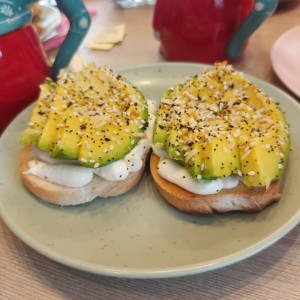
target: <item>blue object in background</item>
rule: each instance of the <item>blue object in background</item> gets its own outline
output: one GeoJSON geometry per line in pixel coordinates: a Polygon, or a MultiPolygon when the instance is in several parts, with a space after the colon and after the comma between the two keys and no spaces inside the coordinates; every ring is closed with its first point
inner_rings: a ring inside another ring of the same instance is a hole
{"type": "MultiPolygon", "coordinates": [[[[85,6],[81,0],[56,0],[57,6],[63,14],[64,13],[70,22],[70,27],[67,35],[57,54],[56,58],[51,68],[51,72],[54,79],[56,78],[60,70],[68,65],[90,27],[91,19],[90,15],[85,6]]],[[[13,31],[31,22],[33,15],[32,11],[29,6],[32,3],[37,2],[37,0],[0,0],[0,36],[13,31]]]]}

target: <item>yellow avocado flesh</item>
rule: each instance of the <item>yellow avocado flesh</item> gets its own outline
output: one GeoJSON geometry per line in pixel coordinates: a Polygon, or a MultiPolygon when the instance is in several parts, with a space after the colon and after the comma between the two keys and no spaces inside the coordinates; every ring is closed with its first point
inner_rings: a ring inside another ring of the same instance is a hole
{"type": "Polygon", "coordinates": [[[169,89],[170,90],[165,91],[163,98],[166,102],[165,105],[162,101],[160,104],[160,108],[157,113],[156,120],[155,124],[154,125],[153,140],[154,144],[164,144],[166,140],[167,136],[167,131],[169,128],[165,125],[165,121],[168,117],[169,111],[169,106],[168,99],[172,98],[173,92],[174,94],[173,90],[169,89]]]}
{"type": "Polygon", "coordinates": [[[241,168],[243,175],[244,173],[243,180],[244,184],[248,186],[268,186],[272,180],[280,180],[282,176],[287,159],[289,148],[289,141],[287,136],[282,135],[282,139],[281,143],[274,144],[274,138],[270,136],[268,137],[254,138],[245,142],[241,148],[240,146],[241,168]]]}
{"type": "Polygon", "coordinates": [[[21,138],[21,143],[24,145],[34,145],[38,143],[41,134],[44,128],[44,126],[47,120],[51,105],[53,101],[54,93],[56,85],[51,79],[46,79],[45,83],[42,85],[39,97],[38,97],[36,105],[33,110],[33,112],[29,123],[21,138]]]}
{"type": "Polygon", "coordinates": [[[87,127],[85,132],[82,138],[82,142],[79,153],[78,158],[82,165],[89,167],[94,167],[99,165],[104,166],[112,162],[120,159],[130,152],[133,147],[138,143],[139,138],[131,134],[137,129],[132,126],[132,132],[127,126],[125,131],[119,126],[109,123],[102,126],[95,131],[92,124],[87,123],[87,127]]]}
{"type": "Polygon", "coordinates": [[[203,149],[201,154],[202,158],[203,167],[202,176],[204,178],[219,178],[229,176],[233,174],[237,174],[240,169],[240,164],[239,153],[237,145],[232,143],[226,139],[226,135],[225,134],[218,138],[214,137],[210,139],[210,140],[203,149]]]}
{"type": "MultiPolygon", "coordinates": [[[[64,70],[60,73],[57,83],[52,92],[52,100],[49,105],[47,112],[42,120],[44,124],[38,124],[41,128],[34,138],[27,138],[27,144],[36,144],[38,148],[47,151],[54,158],[78,160],[84,167],[100,167],[122,158],[134,148],[140,139],[145,136],[145,130],[148,125],[148,115],[147,102],[143,94],[123,77],[113,73],[110,69],[104,66],[100,68],[91,63],[79,72],[68,72],[64,70]],[[30,139],[36,141],[31,143],[30,139]]],[[[21,143],[25,144],[22,138],[21,143]]],[[[24,132],[28,132],[28,127],[24,132]]]]}
{"type": "Polygon", "coordinates": [[[42,132],[39,138],[38,142],[38,146],[41,150],[48,151],[52,151],[56,146],[60,138],[62,131],[64,127],[65,116],[67,113],[65,112],[67,105],[64,100],[65,87],[59,83],[56,88],[52,104],[46,121],[42,132]]]}
{"type": "Polygon", "coordinates": [[[57,157],[67,159],[78,159],[79,153],[81,143],[82,135],[81,131],[85,128],[84,122],[86,118],[78,118],[73,115],[71,111],[70,113],[65,113],[66,118],[64,122],[64,126],[58,133],[56,137],[59,142],[53,147],[51,155],[53,157],[57,157]]]}
{"type": "Polygon", "coordinates": [[[167,149],[168,155],[171,159],[182,161],[184,160],[184,156],[183,143],[177,133],[180,129],[175,125],[175,126],[171,128],[166,136],[165,143],[167,145],[167,149]]]}
{"type": "Polygon", "coordinates": [[[213,69],[204,71],[201,75],[190,77],[184,83],[174,87],[172,93],[165,94],[158,110],[154,133],[154,143],[161,143],[171,159],[174,159],[174,152],[178,153],[181,160],[193,178],[197,181],[204,179],[208,180],[226,177],[237,173],[246,186],[269,186],[271,181],[280,180],[288,157],[289,149],[289,138],[288,127],[283,113],[275,102],[257,87],[245,79],[242,74],[236,71],[230,66],[219,64],[213,69]],[[177,143],[177,148],[169,140],[174,136],[182,143],[177,143]],[[180,129],[174,134],[174,124],[180,129]],[[192,131],[192,140],[190,137],[192,131]]]}

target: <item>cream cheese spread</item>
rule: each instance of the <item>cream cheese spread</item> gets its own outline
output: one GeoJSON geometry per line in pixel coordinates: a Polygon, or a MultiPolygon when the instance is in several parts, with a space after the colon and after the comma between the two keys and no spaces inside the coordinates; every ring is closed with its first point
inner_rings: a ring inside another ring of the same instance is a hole
{"type": "Polygon", "coordinates": [[[34,175],[50,182],[70,187],[81,187],[87,184],[92,180],[93,176],[93,169],[85,168],[77,165],[55,164],[51,164],[41,161],[35,160],[31,160],[28,164],[29,169],[23,174],[34,175]]]}
{"type": "Polygon", "coordinates": [[[236,175],[232,175],[227,177],[214,180],[203,183],[194,181],[194,180],[185,167],[174,161],[168,158],[166,151],[161,148],[160,145],[154,144],[156,145],[151,144],[153,151],[160,159],[158,166],[158,172],[160,176],[169,181],[195,194],[202,195],[214,194],[217,193],[223,189],[230,189],[236,187],[239,183],[240,176],[236,175]]]}
{"type": "Polygon", "coordinates": [[[144,162],[145,156],[148,152],[150,148],[149,141],[146,139],[141,139],[135,148],[128,154],[122,159],[103,167],[94,169],[94,173],[107,180],[112,181],[118,181],[126,179],[129,173],[139,171],[142,167],[144,162]]]}
{"type": "Polygon", "coordinates": [[[201,183],[195,182],[191,176],[185,168],[176,162],[172,160],[167,158],[162,158],[164,159],[160,159],[158,166],[158,172],[160,176],[173,183],[195,194],[204,195],[213,194],[217,193],[223,189],[229,189],[233,188],[237,186],[239,182],[239,176],[233,175],[227,177],[214,180],[210,181],[206,183],[201,183]]]}

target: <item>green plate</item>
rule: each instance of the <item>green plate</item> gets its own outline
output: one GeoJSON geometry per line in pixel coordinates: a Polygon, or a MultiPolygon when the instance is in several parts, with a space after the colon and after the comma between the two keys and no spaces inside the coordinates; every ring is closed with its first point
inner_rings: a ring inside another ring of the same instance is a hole
{"type": "MultiPolygon", "coordinates": [[[[299,125],[300,105],[296,101],[285,93],[271,85],[251,76],[247,77],[280,103],[291,126],[292,150],[283,182],[281,201],[257,213],[232,213],[210,216],[194,216],[179,212],[165,202],[159,195],[153,185],[151,176],[147,170],[138,185],[125,195],[110,199],[97,199],[91,203],[74,207],[56,207],[42,202],[27,191],[20,181],[19,156],[22,148],[18,141],[31,113],[31,107],[22,112],[11,124],[0,139],[0,210],[2,218],[12,232],[32,248],[51,259],[73,268],[104,275],[132,278],[159,278],[180,276],[208,271],[235,263],[253,255],[266,248],[289,232],[300,221],[299,181],[300,159],[299,161],[300,145],[299,125]]],[[[184,81],[189,76],[201,72],[202,64],[164,63],[128,69],[119,71],[143,91],[147,97],[159,100],[164,90],[177,83],[184,81]]]]}

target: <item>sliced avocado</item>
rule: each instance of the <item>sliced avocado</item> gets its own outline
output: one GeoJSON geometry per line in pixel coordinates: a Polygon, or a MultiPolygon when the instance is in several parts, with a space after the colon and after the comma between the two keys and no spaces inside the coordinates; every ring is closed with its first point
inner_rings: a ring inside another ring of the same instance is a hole
{"type": "Polygon", "coordinates": [[[46,151],[51,151],[55,146],[57,142],[57,138],[61,129],[58,125],[59,124],[60,124],[61,118],[62,117],[55,112],[51,111],[48,116],[48,120],[45,125],[37,145],[39,149],[46,151]]]}
{"type": "Polygon", "coordinates": [[[158,143],[164,145],[166,140],[167,133],[171,116],[169,113],[170,109],[170,105],[172,105],[173,101],[172,97],[174,92],[173,89],[170,89],[164,92],[163,99],[164,99],[160,104],[156,118],[154,126],[153,140],[154,144],[158,143]]]}
{"type": "Polygon", "coordinates": [[[65,120],[63,117],[63,113],[65,109],[64,95],[65,89],[63,85],[58,84],[55,91],[55,95],[53,99],[53,102],[50,109],[47,120],[45,124],[42,132],[39,138],[38,144],[38,148],[45,151],[51,151],[55,147],[59,137],[63,129],[65,120]]]}
{"type": "Polygon", "coordinates": [[[287,160],[289,152],[289,140],[288,136],[281,136],[281,138],[274,136],[275,132],[273,132],[269,137],[259,137],[248,140],[243,145],[240,150],[241,164],[241,168],[243,175],[243,181],[246,186],[268,186],[271,181],[281,180],[287,160]],[[275,137],[278,142],[274,143],[275,137]]]}
{"type": "Polygon", "coordinates": [[[237,174],[238,170],[240,170],[240,160],[238,148],[235,140],[233,139],[227,140],[227,134],[224,134],[219,137],[212,137],[204,143],[201,150],[202,162],[203,166],[202,177],[206,179],[212,179],[221,178],[229,176],[233,174],[237,174]]]}
{"type": "Polygon", "coordinates": [[[283,113],[279,106],[269,97],[252,84],[247,87],[248,97],[247,104],[253,107],[252,119],[249,121],[248,128],[252,130],[251,134],[247,134],[247,139],[240,138],[240,143],[239,148],[241,164],[241,170],[243,174],[243,181],[246,186],[268,186],[271,181],[280,180],[282,176],[287,160],[289,154],[290,142],[288,130],[288,126],[283,113]]]}
{"type": "Polygon", "coordinates": [[[92,123],[88,123],[84,134],[81,141],[81,145],[78,158],[81,164],[87,167],[95,167],[104,166],[110,163],[118,160],[122,158],[132,150],[139,141],[139,137],[133,134],[137,132],[137,128],[134,126],[130,126],[123,128],[114,124],[110,122],[95,130],[92,123]]]}
{"type": "Polygon", "coordinates": [[[20,143],[24,145],[34,145],[38,143],[39,138],[42,133],[45,124],[47,120],[51,104],[53,100],[56,84],[48,77],[41,86],[40,94],[37,100],[36,106],[34,107],[31,119],[26,129],[21,138],[20,143]]]}
{"type": "Polygon", "coordinates": [[[190,147],[188,153],[189,151],[190,156],[187,156],[185,162],[185,167],[191,175],[195,181],[200,182],[201,182],[204,164],[203,166],[202,161],[202,157],[201,153],[202,149],[202,145],[199,143],[193,143],[190,147]]]}
{"type": "Polygon", "coordinates": [[[97,68],[94,64],[90,64],[81,71],[77,73],[63,71],[60,75],[55,89],[53,98],[49,106],[47,118],[45,118],[42,132],[36,142],[41,150],[51,151],[51,157],[69,159],[79,159],[82,164],[87,167],[100,167],[122,158],[135,147],[140,138],[144,137],[148,122],[148,113],[147,102],[144,96],[140,91],[121,76],[116,75],[106,67],[97,68]]]}
{"type": "Polygon", "coordinates": [[[176,160],[179,160],[184,161],[184,153],[185,155],[184,144],[183,139],[185,138],[183,134],[182,135],[182,131],[179,127],[179,123],[177,126],[176,122],[168,131],[165,142],[165,148],[168,154],[169,158],[176,160]]]}
{"type": "Polygon", "coordinates": [[[157,114],[156,120],[154,125],[153,142],[154,144],[159,143],[163,145],[165,144],[167,132],[168,128],[164,121],[164,119],[163,114],[159,114],[158,116],[157,114]]]}
{"type": "Polygon", "coordinates": [[[81,146],[82,135],[84,134],[86,127],[85,122],[85,118],[80,118],[76,117],[70,112],[66,117],[66,122],[65,120],[64,128],[61,132],[59,141],[52,150],[51,156],[62,159],[77,159],[79,155],[80,146],[81,146]]]}
{"type": "Polygon", "coordinates": [[[154,131],[154,142],[165,143],[165,148],[170,158],[184,160],[186,168],[195,180],[222,178],[234,174],[242,175],[245,184],[249,186],[267,186],[271,181],[280,179],[289,153],[289,140],[288,127],[284,115],[276,103],[256,86],[244,78],[241,74],[225,64],[216,64],[216,68],[204,70],[202,75],[190,77],[185,82],[174,87],[171,97],[167,98],[163,96],[157,115],[156,124],[154,131]],[[177,129],[187,128],[193,132],[194,140],[184,140],[177,129]],[[167,108],[162,105],[170,100],[167,108]]]}

